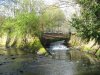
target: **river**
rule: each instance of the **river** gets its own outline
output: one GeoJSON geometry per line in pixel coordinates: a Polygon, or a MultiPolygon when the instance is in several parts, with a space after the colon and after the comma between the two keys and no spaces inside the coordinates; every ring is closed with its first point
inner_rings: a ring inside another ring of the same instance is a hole
{"type": "Polygon", "coordinates": [[[99,63],[97,64],[89,64],[83,63],[83,62],[78,60],[76,61],[71,60],[69,59],[69,55],[65,54],[67,55],[64,55],[64,57],[63,56],[63,52],[64,53],[63,51],[60,55],[62,56],[60,58],[59,54],[54,55],[54,57],[50,56],[44,56],[38,55],[34,56],[33,54],[29,54],[15,55],[2,55],[1,53],[0,58],[0,75],[100,75],[100,67],[99,63]],[[65,58],[66,59],[61,59],[64,58],[65,58]],[[65,57],[66,56],[66,58],[65,57]]]}
{"type": "Polygon", "coordinates": [[[18,55],[16,56],[12,55],[8,56],[0,55],[0,75],[100,75],[100,65],[98,64],[88,64],[88,65],[83,63],[80,61],[71,61],[67,59],[54,59],[50,57],[41,56],[37,56],[34,60],[33,55],[29,55],[31,54],[27,55],[18,55]]]}

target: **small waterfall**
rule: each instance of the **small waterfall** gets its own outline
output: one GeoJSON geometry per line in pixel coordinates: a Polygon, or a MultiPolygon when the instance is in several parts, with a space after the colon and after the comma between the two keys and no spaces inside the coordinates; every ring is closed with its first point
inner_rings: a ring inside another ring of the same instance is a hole
{"type": "Polygon", "coordinates": [[[63,39],[62,41],[58,41],[50,44],[50,48],[49,46],[48,51],[53,55],[51,56],[55,59],[66,59],[67,57],[67,53],[69,49],[68,47],[64,45],[64,41],[65,42],[63,39]]]}

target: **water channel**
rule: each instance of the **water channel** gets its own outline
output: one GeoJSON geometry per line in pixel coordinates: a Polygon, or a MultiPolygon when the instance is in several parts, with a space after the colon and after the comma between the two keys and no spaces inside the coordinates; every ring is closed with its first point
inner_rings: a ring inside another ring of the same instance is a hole
{"type": "Polygon", "coordinates": [[[62,57],[60,57],[60,56],[56,54],[56,58],[54,58],[51,56],[44,56],[38,55],[35,57],[34,58],[33,54],[26,54],[28,55],[24,54],[26,55],[0,55],[0,75],[100,75],[100,65],[98,64],[86,64],[81,61],[73,61],[69,59],[69,55],[66,54],[66,55],[66,59],[62,59],[62,58],[65,58],[65,54],[64,57],[63,56],[63,55],[62,53],[62,57]]]}

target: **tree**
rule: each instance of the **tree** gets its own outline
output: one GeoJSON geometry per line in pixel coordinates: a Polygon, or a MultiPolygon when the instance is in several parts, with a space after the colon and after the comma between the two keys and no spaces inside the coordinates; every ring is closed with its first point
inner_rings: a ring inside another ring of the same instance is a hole
{"type": "MultiPolygon", "coordinates": [[[[14,9],[13,12],[15,12],[15,16],[14,14],[15,17],[6,17],[5,21],[1,22],[0,23],[4,23],[1,25],[0,26],[1,29],[3,34],[2,34],[3,36],[6,32],[7,36],[6,45],[7,49],[10,45],[8,44],[11,42],[12,38],[15,38],[13,44],[10,46],[15,46],[17,41],[19,38],[23,39],[24,42],[22,43],[27,44],[27,39],[30,35],[31,37],[38,36],[36,37],[40,36],[41,33],[39,27],[40,27],[39,24],[39,15],[37,14],[37,10],[34,8],[39,6],[35,3],[35,2],[34,0],[16,0],[15,2],[17,3],[19,7],[18,9],[14,9]]],[[[3,18],[2,19],[3,21],[3,18]]]]}
{"type": "Polygon", "coordinates": [[[96,41],[95,45],[97,42],[99,45],[99,46],[95,53],[97,53],[97,52],[100,47],[100,39],[99,41],[100,37],[100,19],[99,21],[100,17],[100,13],[99,15],[100,11],[100,2],[99,4],[98,0],[77,0],[78,3],[80,3],[81,9],[81,16],[75,16],[75,14],[73,18],[72,19],[72,23],[71,21],[73,28],[74,26],[77,30],[80,36],[81,35],[85,40],[86,38],[88,42],[90,39],[95,39],[96,41]]]}
{"type": "Polygon", "coordinates": [[[65,19],[65,18],[64,14],[60,8],[58,8],[51,6],[52,7],[48,7],[48,9],[45,9],[40,18],[42,26],[41,24],[41,26],[45,27],[41,30],[45,30],[44,31],[46,30],[47,32],[51,32],[56,29],[53,28],[58,28],[59,27],[64,23],[65,19]]]}
{"type": "Polygon", "coordinates": [[[5,19],[5,17],[4,16],[0,16],[0,36],[2,36],[3,32],[2,27],[4,23],[5,19]]]}
{"type": "Polygon", "coordinates": [[[41,33],[39,27],[39,17],[34,11],[30,13],[26,12],[22,12],[24,13],[18,15],[14,18],[6,18],[2,26],[1,25],[1,29],[3,32],[2,36],[3,35],[6,33],[7,35],[6,47],[9,47],[9,44],[13,37],[15,37],[15,41],[16,43],[16,39],[21,38],[23,39],[25,45],[26,43],[27,45],[27,39],[30,35],[31,37],[38,36],[36,37],[40,36],[41,33]]]}

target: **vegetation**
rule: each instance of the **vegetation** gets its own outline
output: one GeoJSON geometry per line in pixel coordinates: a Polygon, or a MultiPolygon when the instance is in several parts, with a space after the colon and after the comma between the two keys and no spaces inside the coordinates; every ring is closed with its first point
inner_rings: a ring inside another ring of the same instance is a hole
{"type": "MultiPolygon", "coordinates": [[[[21,6],[18,9],[14,8],[13,13],[14,11],[14,16],[12,17],[8,17],[0,16],[0,36],[7,36],[6,39],[7,39],[6,42],[5,46],[6,48],[13,47],[19,47],[23,49],[30,49],[30,51],[33,50],[43,48],[43,47],[40,42],[39,39],[44,31],[49,32],[53,32],[51,31],[55,30],[57,31],[55,28],[58,28],[58,31],[61,26],[61,25],[65,24],[65,16],[63,12],[62,12],[60,8],[56,7],[55,6],[55,5],[47,7],[42,0],[37,1],[33,0],[15,0],[15,3],[19,4],[21,6]]],[[[78,0],[76,1],[80,4],[81,10],[81,15],[79,16],[74,15],[74,16],[71,23],[73,27],[75,27],[78,33],[82,38],[87,40],[87,42],[92,39],[95,39],[95,42],[93,46],[97,44],[99,45],[97,49],[95,50],[95,54],[97,53],[100,47],[100,19],[100,1],[98,0],[78,0]]],[[[54,41],[53,39],[52,41],[54,41]]],[[[75,44],[77,44],[76,42],[75,44]]],[[[9,10],[9,7],[8,8],[9,10]]]]}
{"type": "Polygon", "coordinates": [[[4,16],[0,16],[0,37],[2,34],[2,27],[4,23],[5,19],[5,17],[4,16]]]}
{"type": "Polygon", "coordinates": [[[40,38],[45,28],[50,29],[51,29],[55,26],[58,26],[62,24],[65,19],[64,15],[60,9],[59,8],[55,9],[53,6],[49,8],[45,9],[43,8],[47,8],[46,7],[42,0],[39,0],[38,2],[34,0],[25,0],[19,1],[21,0],[16,0],[15,2],[20,5],[21,8],[17,9],[14,8],[13,13],[14,11],[14,16],[12,17],[2,17],[1,15],[0,20],[0,35],[3,36],[7,36],[6,41],[5,47],[8,48],[19,48],[27,50],[28,49],[31,51],[29,52],[34,52],[34,50],[39,50],[40,48],[45,52],[46,52],[42,45],[41,46],[41,42],[39,40],[39,36],[40,38]],[[41,4],[41,6],[38,5],[41,4]],[[38,8],[40,9],[35,9],[38,8]]]}
{"type": "Polygon", "coordinates": [[[55,28],[59,27],[64,23],[65,19],[64,13],[61,11],[62,10],[53,6],[52,6],[50,7],[49,7],[42,13],[41,18],[44,20],[41,20],[44,27],[46,27],[43,29],[47,32],[53,32],[54,29],[55,31],[55,28]]]}
{"type": "Polygon", "coordinates": [[[81,16],[77,16],[75,14],[73,18],[72,17],[72,22],[71,23],[73,27],[75,27],[79,35],[81,35],[82,38],[87,40],[88,43],[90,40],[91,39],[95,39],[95,42],[93,46],[97,44],[97,42],[99,46],[95,52],[96,54],[100,47],[100,39],[99,41],[100,37],[100,13],[99,15],[100,11],[100,1],[98,0],[77,0],[78,3],[80,3],[81,9],[81,16]]]}

